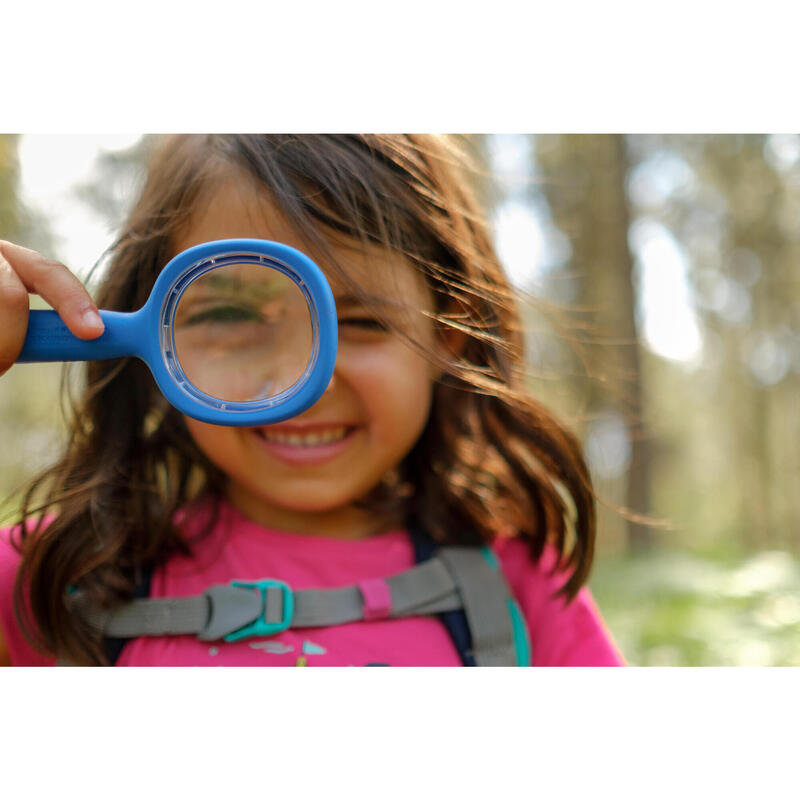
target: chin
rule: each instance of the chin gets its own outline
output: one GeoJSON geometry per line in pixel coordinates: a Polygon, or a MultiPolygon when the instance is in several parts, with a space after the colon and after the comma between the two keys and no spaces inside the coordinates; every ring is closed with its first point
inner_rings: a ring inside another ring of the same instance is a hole
{"type": "Polygon", "coordinates": [[[323,514],[333,512],[347,506],[349,504],[333,501],[327,502],[323,500],[319,500],[312,502],[305,501],[293,503],[284,499],[279,503],[271,503],[272,506],[283,511],[306,514],[323,514]]]}
{"type": "Polygon", "coordinates": [[[319,514],[332,512],[350,505],[357,499],[349,496],[339,495],[327,495],[309,490],[295,495],[288,492],[279,497],[269,496],[262,494],[253,494],[253,500],[281,511],[297,513],[319,514]]]}

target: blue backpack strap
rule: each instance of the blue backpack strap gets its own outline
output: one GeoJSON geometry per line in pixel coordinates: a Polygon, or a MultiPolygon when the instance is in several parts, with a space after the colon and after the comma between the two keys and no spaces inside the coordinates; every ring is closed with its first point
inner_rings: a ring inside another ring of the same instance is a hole
{"type": "MultiPolygon", "coordinates": [[[[472,639],[465,612],[462,608],[455,611],[441,612],[436,615],[445,626],[461,659],[464,666],[476,666],[475,660],[472,654],[472,639]]],[[[414,552],[415,563],[419,563],[429,560],[435,553],[437,549],[436,543],[420,528],[414,525],[409,525],[409,532],[414,552]]]]}

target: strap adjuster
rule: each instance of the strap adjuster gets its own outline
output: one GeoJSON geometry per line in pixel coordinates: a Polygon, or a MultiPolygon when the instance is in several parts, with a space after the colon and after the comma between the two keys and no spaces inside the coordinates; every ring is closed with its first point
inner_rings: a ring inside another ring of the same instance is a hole
{"type": "Polygon", "coordinates": [[[251,623],[223,637],[225,641],[230,642],[253,636],[268,636],[287,630],[290,626],[294,610],[294,598],[291,588],[284,582],[271,579],[263,579],[255,582],[239,581],[231,581],[232,587],[255,589],[259,592],[261,600],[261,611],[258,617],[251,623]],[[268,622],[266,617],[268,589],[281,589],[282,608],[281,619],[278,621],[268,622]]]}

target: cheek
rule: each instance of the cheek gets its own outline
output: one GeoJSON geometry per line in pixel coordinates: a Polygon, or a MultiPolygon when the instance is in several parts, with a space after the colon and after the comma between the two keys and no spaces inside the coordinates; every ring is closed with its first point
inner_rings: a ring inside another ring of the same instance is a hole
{"type": "Polygon", "coordinates": [[[198,421],[188,417],[184,417],[186,425],[190,435],[200,450],[215,464],[220,467],[225,467],[229,457],[237,450],[237,436],[236,429],[228,427],[212,425],[198,421]]]}
{"type": "Polygon", "coordinates": [[[421,432],[428,418],[433,386],[430,366],[427,361],[405,347],[398,346],[383,352],[364,354],[351,365],[350,379],[368,416],[373,433],[382,441],[413,443],[421,432]]]}

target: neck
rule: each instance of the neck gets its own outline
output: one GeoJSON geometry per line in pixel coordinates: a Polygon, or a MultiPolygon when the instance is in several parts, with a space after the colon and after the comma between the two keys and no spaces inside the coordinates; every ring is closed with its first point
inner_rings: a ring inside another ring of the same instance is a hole
{"type": "Polygon", "coordinates": [[[228,487],[227,496],[230,503],[248,518],[266,527],[281,531],[337,539],[361,539],[383,532],[403,527],[403,522],[400,518],[380,515],[368,510],[349,505],[334,509],[322,511],[306,511],[283,508],[267,504],[260,498],[254,496],[238,485],[234,484],[228,487]]]}

